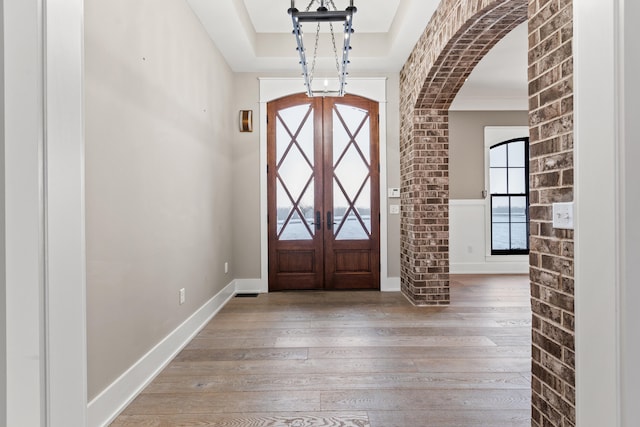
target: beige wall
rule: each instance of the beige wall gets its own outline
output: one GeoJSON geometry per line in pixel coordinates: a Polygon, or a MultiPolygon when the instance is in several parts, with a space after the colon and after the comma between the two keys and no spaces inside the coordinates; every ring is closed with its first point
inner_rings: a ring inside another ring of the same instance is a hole
{"type": "MultiPolygon", "coordinates": [[[[400,75],[398,74],[388,75],[387,94],[387,145],[386,149],[387,157],[387,187],[400,187],[400,150],[399,146],[400,132],[400,86],[399,81],[400,75]]],[[[400,215],[388,215],[388,246],[388,273],[389,277],[400,277],[400,215]]],[[[387,204],[387,213],[388,211],[388,205],[393,204],[400,205],[400,199],[390,199],[387,204]]],[[[385,203],[380,203],[383,208],[385,203]]]]}
{"type": "Polygon", "coordinates": [[[484,162],[484,126],[528,126],[528,111],[449,111],[449,130],[450,134],[449,153],[450,199],[481,199],[485,181],[484,162]]]}
{"type": "Polygon", "coordinates": [[[86,96],[86,197],[87,273],[88,395],[91,400],[220,290],[231,281],[233,271],[224,275],[224,263],[232,258],[231,159],[237,112],[233,108],[233,75],[186,2],[178,0],[86,0],[85,4],[86,96]],[[186,288],[186,304],[178,305],[179,288],[186,288]]]}
{"type": "Polygon", "coordinates": [[[5,116],[4,73],[4,20],[3,5],[0,5],[0,305],[1,309],[0,320],[0,424],[6,423],[7,374],[6,345],[7,322],[6,321],[6,294],[7,290],[6,285],[5,219],[5,137],[4,120],[5,116]]]}
{"type": "Polygon", "coordinates": [[[237,137],[233,147],[233,177],[232,182],[233,198],[232,202],[234,219],[232,224],[234,238],[233,253],[235,278],[259,278],[261,273],[260,265],[261,245],[260,235],[261,231],[260,204],[260,160],[259,156],[260,142],[260,125],[259,86],[258,75],[248,74],[236,74],[234,88],[234,113],[239,115],[239,110],[253,110],[253,132],[240,133],[236,128],[237,137]]]}
{"type": "MultiPolygon", "coordinates": [[[[258,77],[291,77],[299,74],[283,75],[241,73],[236,75],[235,90],[235,112],[241,109],[253,109],[254,132],[240,134],[234,146],[233,199],[234,223],[234,248],[235,272],[237,278],[260,278],[260,228],[262,224],[260,214],[260,151],[259,82],[258,77]]],[[[388,166],[387,177],[389,187],[399,187],[399,75],[395,73],[384,75],[375,74],[375,77],[387,77],[387,145],[386,149],[388,166]]],[[[390,277],[399,277],[399,215],[389,215],[388,220],[388,273],[390,277]]],[[[353,72],[350,77],[373,77],[369,75],[359,75],[353,72]]],[[[399,198],[391,202],[399,205],[399,198]]],[[[301,79],[301,89],[305,88],[301,79]]]]}

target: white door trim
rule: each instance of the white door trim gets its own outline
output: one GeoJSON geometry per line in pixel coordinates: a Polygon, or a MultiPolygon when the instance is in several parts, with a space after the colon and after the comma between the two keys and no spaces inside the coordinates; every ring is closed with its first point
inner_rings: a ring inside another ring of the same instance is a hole
{"type": "Polygon", "coordinates": [[[576,382],[576,424],[582,427],[621,426],[620,411],[621,392],[620,383],[620,362],[619,297],[621,292],[620,271],[620,207],[623,200],[619,191],[620,121],[618,101],[622,95],[619,66],[623,58],[619,57],[618,18],[619,1],[586,0],[573,3],[574,12],[575,176],[575,268],[576,382]]]}
{"type": "Polygon", "coordinates": [[[640,124],[637,119],[640,112],[640,83],[637,78],[640,68],[640,53],[637,48],[637,41],[640,36],[640,29],[637,24],[640,14],[640,3],[636,0],[621,0],[618,12],[618,39],[620,40],[619,75],[621,82],[619,86],[619,104],[620,113],[619,122],[620,142],[621,146],[618,155],[620,192],[621,196],[620,205],[621,224],[620,233],[621,272],[620,309],[620,335],[621,357],[620,366],[621,390],[621,426],[634,426],[640,418],[640,407],[637,403],[640,399],[640,367],[637,362],[640,358],[640,338],[636,327],[640,324],[640,311],[636,308],[640,297],[640,288],[637,283],[640,272],[640,265],[637,261],[640,257],[640,224],[637,219],[637,215],[640,210],[640,194],[636,186],[640,179],[640,143],[640,124]]]}
{"type": "Polygon", "coordinates": [[[86,284],[85,233],[84,142],[84,4],[83,0],[46,1],[44,11],[44,69],[45,133],[44,172],[45,238],[45,276],[46,358],[47,362],[46,389],[48,413],[48,426],[59,427],[86,424],[87,402],[86,284]]]}
{"type": "Polygon", "coordinates": [[[4,109],[6,129],[4,134],[5,152],[6,233],[7,267],[6,285],[7,323],[7,419],[0,422],[7,425],[60,427],[86,425],[86,355],[84,243],[83,132],[83,1],[4,0],[4,44],[5,86],[4,109]]]}

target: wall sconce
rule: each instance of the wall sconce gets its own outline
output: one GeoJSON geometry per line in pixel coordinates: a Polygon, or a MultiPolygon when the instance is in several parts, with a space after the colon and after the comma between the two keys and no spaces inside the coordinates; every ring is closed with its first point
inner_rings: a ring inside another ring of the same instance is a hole
{"type": "Polygon", "coordinates": [[[253,130],[252,110],[240,110],[239,120],[239,124],[240,132],[252,132],[253,130]]]}

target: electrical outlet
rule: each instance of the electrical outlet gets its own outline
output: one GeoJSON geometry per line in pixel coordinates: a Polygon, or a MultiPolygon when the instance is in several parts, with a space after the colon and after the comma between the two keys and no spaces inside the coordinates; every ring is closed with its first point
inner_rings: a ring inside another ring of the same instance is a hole
{"type": "Polygon", "coordinates": [[[186,297],[186,293],[185,288],[181,288],[179,291],[179,304],[181,305],[185,303],[186,297]]]}
{"type": "Polygon", "coordinates": [[[228,274],[229,269],[228,262],[225,262],[224,265],[224,270],[225,274],[228,274]]]}

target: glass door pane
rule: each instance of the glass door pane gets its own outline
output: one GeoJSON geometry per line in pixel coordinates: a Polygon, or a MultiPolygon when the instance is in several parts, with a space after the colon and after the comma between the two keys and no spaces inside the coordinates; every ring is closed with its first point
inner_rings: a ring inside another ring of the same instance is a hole
{"type": "Polygon", "coordinates": [[[370,140],[370,120],[368,111],[351,106],[336,104],[333,110],[333,195],[334,235],[337,240],[369,240],[371,233],[371,213],[370,140]]]}
{"type": "Polygon", "coordinates": [[[315,232],[314,219],[315,182],[314,161],[314,125],[311,104],[304,104],[280,110],[277,115],[276,132],[276,163],[277,170],[276,205],[277,225],[276,232],[279,240],[312,240],[315,232]]]}

